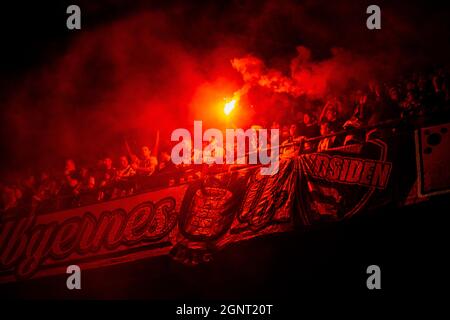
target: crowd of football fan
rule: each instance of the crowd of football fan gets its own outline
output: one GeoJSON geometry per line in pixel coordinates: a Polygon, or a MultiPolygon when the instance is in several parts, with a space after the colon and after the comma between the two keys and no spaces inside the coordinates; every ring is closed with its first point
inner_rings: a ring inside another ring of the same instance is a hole
{"type": "MultiPolygon", "coordinates": [[[[268,125],[280,130],[280,150],[282,154],[292,150],[289,146],[309,138],[327,136],[306,146],[320,152],[337,146],[360,142],[368,136],[352,134],[358,128],[376,125],[389,120],[414,119],[442,113],[448,114],[450,103],[450,78],[448,70],[440,68],[427,73],[415,73],[393,85],[374,81],[369,82],[366,88],[352,92],[344,96],[325,98],[319,106],[309,104],[293,106],[290,114],[268,125]],[[338,132],[349,132],[339,137],[331,135],[338,132]]],[[[116,159],[109,158],[101,159],[96,165],[88,167],[78,167],[74,159],[67,159],[63,172],[41,172],[39,176],[31,175],[20,179],[14,183],[0,183],[0,205],[2,213],[9,212],[37,210],[42,212],[65,209],[125,196],[144,190],[178,183],[184,179],[194,179],[199,177],[198,171],[192,170],[192,175],[186,174],[190,169],[186,166],[175,166],[171,160],[170,150],[159,149],[159,133],[151,151],[148,146],[142,146],[139,155],[134,154],[127,144],[127,152],[116,159]]]]}

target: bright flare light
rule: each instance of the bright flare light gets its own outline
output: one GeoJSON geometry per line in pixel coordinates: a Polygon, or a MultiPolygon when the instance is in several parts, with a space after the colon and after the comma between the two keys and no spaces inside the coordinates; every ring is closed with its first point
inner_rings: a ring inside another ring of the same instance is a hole
{"type": "Polygon", "coordinates": [[[229,115],[234,108],[235,108],[237,101],[238,100],[234,99],[225,104],[224,111],[225,114],[228,115],[229,115]]]}

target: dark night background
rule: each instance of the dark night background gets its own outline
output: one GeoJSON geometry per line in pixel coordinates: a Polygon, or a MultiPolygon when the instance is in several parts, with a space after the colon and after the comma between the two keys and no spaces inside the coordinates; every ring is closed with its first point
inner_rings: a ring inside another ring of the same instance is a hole
{"type": "MultiPolygon", "coordinates": [[[[375,1],[382,9],[382,30],[369,32],[365,26],[367,6],[374,1],[194,1],[134,1],[102,0],[98,1],[34,1],[26,4],[21,1],[2,3],[0,9],[0,133],[1,175],[6,178],[10,172],[23,172],[46,166],[58,166],[62,158],[75,155],[80,158],[99,157],[102,151],[100,146],[110,145],[114,150],[114,143],[131,132],[151,141],[156,128],[167,130],[183,124],[197,116],[194,100],[199,86],[206,82],[216,86],[217,77],[229,79],[232,90],[239,88],[241,79],[228,63],[231,58],[249,53],[259,56],[270,66],[286,71],[298,45],[309,47],[315,61],[332,61],[331,48],[343,48],[359,61],[384,67],[380,72],[388,76],[407,70],[447,62],[450,51],[449,4],[433,4],[428,1],[375,1]],[[82,30],[67,31],[65,10],[69,4],[79,4],[82,12],[82,30]]],[[[301,296],[330,300],[356,296],[365,298],[430,294],[439,287],[446,271],[443,262],[443,243],[447,242],[441,215],[448,213],[448,199],[439,199],[430,204],[402,210],[391,209],[347,222],[293,234],[273,236],[230,247],[219,254],[212,264],[195,268],[184,267],[165,257],[84,272],[81,292],[68,292],[65,288],[65,275],[2,286],[1,296],[7,298],[106,298],[201,299],[292,299],[301,305],[301,296]],[[382,292],[369,292],[365,287],[365,268],[372,263],[380,265],[382,272],[382,292]]]]}

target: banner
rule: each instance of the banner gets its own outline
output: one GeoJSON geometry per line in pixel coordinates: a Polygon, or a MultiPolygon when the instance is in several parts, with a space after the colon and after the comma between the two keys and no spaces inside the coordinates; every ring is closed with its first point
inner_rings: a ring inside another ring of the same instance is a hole
{"type": "Polygon", "coordinates": [[[209,260],[213,252],[231,243],[248,239],[270,233],[286,231],[292,229],[292,210],[295,193],[295,161],[291,160],[280,161],[278,174],[272,176],[268,175],[261,175],[259,168],[225,173],[212,176],[191,185],[186,193],[180,215],[178,239],[177,244],[171,252],[175,259],[184,263],[195,264],[209,260]]]}
{"type": "Polygon", "coordinates": [[[76,264],[83,268],[91,268],[115,264],[157,255],[166,254],[171,248],[173,239],[171,233],[176,225],[181,204],[187,186],[185,185],[156,191],[70,210],[4,220],[0,226],[0,282],[12,281],[16,279],[25,279],[35,276],[42,276],[66,272],[67,265],[76,264]]]}
{"type": "Polygon", "coordinates": [[[450,171],[448,168],[450,161],[450,154],[449,150],[450,144],[450,124],[440,125],[422,128],[416,131],[416,154],[417,170],[418,184],[417,189],[419,197],[438,195],[450,192],[450,171]]]}
{"type": "Polygon", "coordinates": [[[356,144],[332,149],[319,153],[302,154],[297,158],[298,168],[297,206],[300,221],[304,225],[309,225],[323,221],[334,221],[350,217],[371,205],[379,205],[391,201],[391,192],[387,192],[390,182],[391,173],[393,165],[390,160],[391,154],[387,144],[383,140],[375,139],[362,144],[356,144]]]}

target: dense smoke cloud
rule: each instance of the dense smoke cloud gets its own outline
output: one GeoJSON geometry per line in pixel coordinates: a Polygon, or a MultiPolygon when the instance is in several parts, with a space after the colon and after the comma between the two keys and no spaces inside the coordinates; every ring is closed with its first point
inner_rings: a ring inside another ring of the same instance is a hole
{"type": "Polygon", "coordinates": [[[356,82],[360,84],[365,83],[376,75],[377,63],[366,57],[359,57],[344,50],[340,49],[332,49],[333,57],[319,62],[312,60],[311,51],[307,48],[303,46],[297,46],[297,56],[290,61],[290,76],[285,76],[280,70],[266,67],[263,61],[256,57],[251,55],[241,58],[236,58],[232,60],[232,64],[235,69],[242,74],[243,79],[246,84],[244,92],[248,91],[250,87],[259,86],[266,88],[276,93],[285,93],[297,97],[303,96],[314,99],[323,98],[331,94],[341,94],[347,90],[351,84],[356,82]]]}

